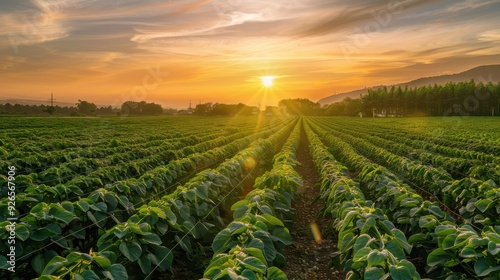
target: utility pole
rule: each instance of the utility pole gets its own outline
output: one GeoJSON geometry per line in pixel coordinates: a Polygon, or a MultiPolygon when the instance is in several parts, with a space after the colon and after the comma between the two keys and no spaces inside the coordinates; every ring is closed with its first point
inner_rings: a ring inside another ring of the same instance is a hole
{"type": "Polygon", "coordinates": [[[51,107],[53,107],[53,104],[56,99],[53,98],[53,93],[51,93],[51,98],[48,100],[51,101],[51,107]]]}

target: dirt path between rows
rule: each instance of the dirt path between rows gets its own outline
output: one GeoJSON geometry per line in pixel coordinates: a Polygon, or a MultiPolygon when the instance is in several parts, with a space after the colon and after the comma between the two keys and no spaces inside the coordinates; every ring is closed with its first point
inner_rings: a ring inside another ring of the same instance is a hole
{"type": "Polygon", "coordinates": [[[287,262],[286,266],[282,269],[286,274],[290,280],[311,279],[345,279],[345,275],[340,268],[329,267],[329,263],[331,259],[331,254],[337,250],[337,237],[332,230],[328,229],[330,219],[317,215],[324,205],[321,200],[314,200],[319,193],[319,183],[321,179],[315,168],[312,158],[309,152],[309,142],[303,131],[297,154],[298,160],[301,164],[297,170],[303,180],[304,185],[299,191],[301,198],[294,201],[293,205],[296,210],[296,219],[292,228],[291,233],[293,240],[293,245],[285,247],[285,255],[287,262]],[[317,243],[314,239],[311,228],[312,222],[315,222],[320,230],[322,235],[322,239],[321,243],[317,243]]]}

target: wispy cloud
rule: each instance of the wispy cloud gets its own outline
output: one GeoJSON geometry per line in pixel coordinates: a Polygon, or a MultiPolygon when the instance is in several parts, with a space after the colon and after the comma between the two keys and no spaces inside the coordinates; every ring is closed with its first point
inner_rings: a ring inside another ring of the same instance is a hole
{"type": "Polygon", "coordinates": [[[455,3],[444,11],[453,13],[460,12],[466,10],[476,9],[479,8],[491,5],[491,4],[498,3],[498,1],[493,0],[489,1],[481,0],[466,0],[466,1],[455,3]]]}
{"type": "Polygon", "coordinates": [[[275,98],[285,95],[317,99],[329,94],[377,84],[399,82],[449,71],[456,72],[485,63],[500,63],[500,19],[500,1],[412,0],[278,0],[274,1],[220,0],[142,0],[101,1],[97,0],[35,0],[31,1],[0,1],[0,25],[9,27],[0,29],[0,94],[32,94],[49,91],[65,92],[69,98],[83,93],[97,103],[105,103],[116,99],[115,95],[129,92],[142,81],[148,67],[159,65],[170,74],[147,98],[185,104],[183,98],[224,101],[235,101],[258,91],[258,75],[275,75],[280,77],[275,84],[282,90],[275,98]]]}

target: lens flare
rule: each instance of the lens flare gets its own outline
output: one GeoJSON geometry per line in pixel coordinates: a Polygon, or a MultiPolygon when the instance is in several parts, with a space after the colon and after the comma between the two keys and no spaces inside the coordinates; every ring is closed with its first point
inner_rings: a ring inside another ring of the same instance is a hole
{"type": "Polygon", "coordinates": [[[250,170],[254,168],[256,164],[256,160],[252,157],[249,157],[245,159],[243,164],[245,169],[248,170],[250,170]]]}
{"type": "Polygon", "coordinates": [[[317,243],[321,243],[322,241],[321,231],[319,229],[318,225],[314,222],[312,222],[310,226],[311,228],[312,233],[314,238],[317,243]]]}

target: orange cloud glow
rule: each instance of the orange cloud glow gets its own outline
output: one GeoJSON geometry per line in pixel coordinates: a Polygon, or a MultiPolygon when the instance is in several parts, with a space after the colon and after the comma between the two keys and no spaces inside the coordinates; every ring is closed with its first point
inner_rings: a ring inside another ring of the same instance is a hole
{"type": "Polygon", "coordinates": [[[0,3],[0,25],[9,27],[0,29],[0,100],[12,98],[46,100],[52,91],[59,101],[72,102],[82,99],[102,105],[118,105],[127,100],[157,102],[165,107],[184,108],[191,102],[246,103],[250,105],[274,105],[282,98],[308,98],[314,101],[332,94],[377,85],[404,82],[421,77],[460,72],[478,65],[500,63],[500,3],[496,1],[436,1],[420,0],[380,1],[314,0],[271,1],[217,0],[125,1],[34,0],[30,1],[6,1],[0,3]],[[261,76],[277,76],[272,87],[265,91],[260,80],[261,76]]]}

